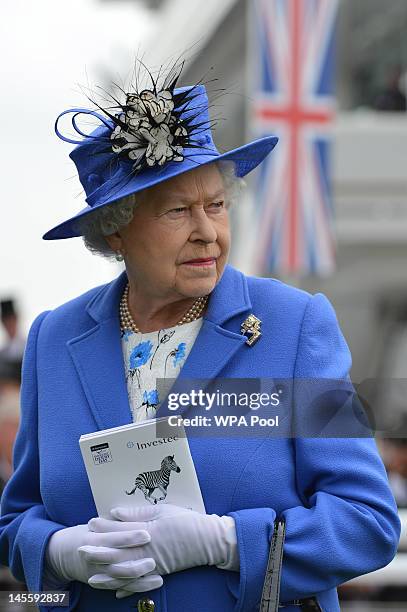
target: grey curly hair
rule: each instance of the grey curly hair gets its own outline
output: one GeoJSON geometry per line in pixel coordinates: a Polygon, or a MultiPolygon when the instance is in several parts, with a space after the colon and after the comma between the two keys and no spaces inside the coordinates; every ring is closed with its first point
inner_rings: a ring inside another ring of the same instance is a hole
{"type": "MultiPolygon", "coordinates": [[[[132,221],[134,211],[138,204],[137,194],[132,194],[116,202],[105,206],[84,218],[81,223],[80,226],[86,248],[94,254],[102,256],[109,259],[115,259],[116,253],[111,248],[105,238],[105,236],[115,233],[132,221]]],[[[222,176],[226,193],[226,206],[229,208],[238,200],[240,193],[245,183],[243,179],[236,176],[235,171],[235,163],[228,161],[215,162],[222,176]]]]}

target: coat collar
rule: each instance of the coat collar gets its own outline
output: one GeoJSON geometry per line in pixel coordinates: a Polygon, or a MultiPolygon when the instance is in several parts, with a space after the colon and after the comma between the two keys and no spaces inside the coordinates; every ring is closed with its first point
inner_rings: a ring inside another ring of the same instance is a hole
{"type": "MultiPolygon", "coordinates": [[[[130,423],[132,419],[128,397],[121,342],[118,311],[120,299],[128,277],[124,270],[114,281],[102,288],[87,304],[86,310],[96,324],[79,336],[70,339],[67,343],[87,400],[99,430],[130,423]]],[[[214,379],[238,350],[247,350],[246,337],[223,327],[232,317],[251,312],[251,304],[245,275],[228,264],[221,278],[211,294],[201,329],[179,375],[181,379],[214,379]]],[[[166,401],[163,401],[157,416],[168,414],[166,401]]],[[[177,414],[185,412],[185,408],[179,410],[177,414]]]]}

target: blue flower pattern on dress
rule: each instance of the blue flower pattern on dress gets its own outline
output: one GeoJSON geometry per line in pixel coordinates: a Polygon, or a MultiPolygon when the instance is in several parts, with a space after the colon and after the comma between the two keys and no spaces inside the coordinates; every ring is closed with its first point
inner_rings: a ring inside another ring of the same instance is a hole
{"type": "Polygon", "coordinates": [[[143,334],[126,330],[121,333],[121,341],[130,408],[134,422],[156,417],[160,405],[159,392],[157,388],[157,379],[176,378],[184,364],[199,332],[202,324],[202,318],[186,324],[143,334]]]}
{"type": "Polygon", "coordinates": [[[185,356],[185,350],[186,346],[185,342],[181,342],[175,350],[175,354],[173,358],[173,362],[174,368],[185,356]]]}
{"type": "Polygon", "coordinates": [[[129,337],[131,337],[133,333],[133,331],[127,329],[123,331],[121,336],[122,338],[125,342],[128,342],[129,337]]]}
{"type": "Polygon", "coordinates": [[[150,358],[153,347],[153,345],[150,340],[146,342],[140,342],[132,351],[130,355],[130,369],[132,370],[141,366],[148,362],[149,357],[150,358]]]}
{"type": "Polygon", "coordinates": [[[143,396],[143,402],[144,402],[150,406],[157,406],[157,404],[159,404],[158,396],[158,392],[156,388],[151,391],[144,391],[143,396]]]}

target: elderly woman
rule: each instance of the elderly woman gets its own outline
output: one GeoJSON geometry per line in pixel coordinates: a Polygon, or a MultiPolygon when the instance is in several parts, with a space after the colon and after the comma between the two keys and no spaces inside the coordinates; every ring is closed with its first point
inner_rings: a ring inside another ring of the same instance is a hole
{"type": "Polygon", "coordinates": [[[284,517],[286,528],[280,599],[287,612],[297,610],[302,601],[315,610],[339,611],[336,587],[345,581],[388,564],[396,552],[400,526],[386,474],[372,438],[267,437],[191,437],[189,442],[207,514],[168,505],[112,510],[111,519],[98,518],[77,441],[82,434],[157,417],[163,399],[156,384],[158,378],[348,379],[351,358],[332,306],[323,294],[312,295],[273,279],[249,277],[227,264],[230,245],[229,206],[237,195],[241,179],[270,153],[278,140],[270,136],[220,155],[212,139],[205,86],[175,87],[176,79],[160,88],[130,92],[117,112],[74,109],[73,125],[84,138],[80,142],[60,136],[78,145],[71,154],[87,196],[87,207],[45,234],[44,239],[59,239],[82,235],[90,250],[124,260],[125,270],[112,282],[89,291],[51,311],[40,313],[31,328],[24,360],[21,425],[15,447],[14,473],[2,497],[0,532],[0,559],[30,590],[65,589],[70,593],[69,611],[152,609],[159,611],[249,611],[258,609],[276,517],[284,517]],[[75,122],[80,112],[95,114],[103,124],[87,137],[75,122]]]}

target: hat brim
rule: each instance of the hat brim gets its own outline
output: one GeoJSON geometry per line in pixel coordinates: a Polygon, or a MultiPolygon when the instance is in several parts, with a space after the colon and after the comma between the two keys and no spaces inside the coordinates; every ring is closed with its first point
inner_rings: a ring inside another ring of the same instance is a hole
{"type": "Polygon", "coordinates": [[[89,215],[103,207],[130,195],[163,182],[204,165],[220,161],[234,161],[237,176],[242,177],[246,175],[257,167],[275,147],[278,141],[278,137],[272,136],[267,136],[222,154],[206,154],[186,157],[183,162],[173,162],[167,165],[164,171],[158,172],[150,171],[150,178],[141,182],[137,175],[121,188],[114,191],[101,203],[92,207],[88,205],[72,217],[52,228],[43,235],[43,240],[53,240],[77,237],[82,235],[79,221],[81,221],[89,215]]]}

